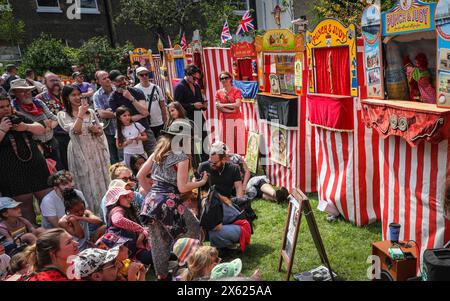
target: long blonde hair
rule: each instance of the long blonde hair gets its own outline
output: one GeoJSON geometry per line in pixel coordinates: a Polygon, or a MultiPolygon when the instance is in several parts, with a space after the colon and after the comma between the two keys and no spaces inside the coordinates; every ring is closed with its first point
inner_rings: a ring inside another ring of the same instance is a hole
{"type": "Polygon", "coordinates": [[[162,163],[164,160],[168,155],[171,150],[172,137],[170,137],[167,135],[163,135],[159,137],[157,144],[154,151],[154,161],[157,163],[162,163]]]}
{"type": "Polygon", "coordinates": [[[192,281],[198,278],[208,276],[210,275],[204,275],[205,268],[210,267],[214,263],[214,259],[218,257],[218,251],[216,248],[208,246],[202,246],[195,251],[188,259],[188,266],[185,272],[182,274],[181,279],[183,281],[192,281]]]}

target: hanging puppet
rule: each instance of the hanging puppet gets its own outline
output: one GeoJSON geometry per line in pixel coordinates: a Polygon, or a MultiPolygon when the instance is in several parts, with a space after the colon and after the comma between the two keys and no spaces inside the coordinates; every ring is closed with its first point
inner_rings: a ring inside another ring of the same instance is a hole
{"type": "Polygon", "coordinates": [[[431,83],[431,75],[428,69],[428,63],[426,55],[424,53],[420,53],[416,56],[415,61],[416,66],[412,74],[412,78],[417,82],[420,94],[420,98],[422,102],[427,103],[436,104],[436,92],[434,88],[431,83]]]}
{"type": "Polygon", "coordinates": [[[409,100],[412,101],[420,101],[420,94],[417,81],[413,78],[413,73],[416,68],[415,68],[410,59],[409,56],[405,56],[403,60],[403,62],[404,70],[406,74],[409,91],[409,100]]]}

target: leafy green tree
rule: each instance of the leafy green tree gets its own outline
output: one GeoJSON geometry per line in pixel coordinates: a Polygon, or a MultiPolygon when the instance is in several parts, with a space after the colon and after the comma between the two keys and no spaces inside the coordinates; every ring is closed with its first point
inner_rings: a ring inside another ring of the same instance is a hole
{"type": "Polygon", "coordinates": [[[16,20],[14,17],[11,9],[5,9],[8,7],[0,3],[2,5],[2,9],[0,11],[0,40],[6,41],[12,45],[20,43],[22,41],[25,30],[25,23],[21,20],[16,20]]]}
{"type": "Polygon", "coordinates": [[[111,47],[107,37],[94,37],[87,41],[80,47],[78,52],[76,55],[76,65],[84,65],[84,73],[91,79],[95,79],[95,72],[98,70],[105,70],[109,71],[115,69],[125,72],[129,64],[129,59],[128,52],[133,49],[133,45],[129,43],[115,48],[111,47]]]}
{"type": "Polygon", "coordinates": [[[37,75],[44,75],[45,72],[50,71],[61,74],[70,74],[71,60],[65,49],[65,46],[61,40],[54,38],[47,34],[41,34],[41,36],[32,42],[24,54],[22,62],[19,68],[19,73],[22,74],[26,68],[30,68],[34,69],[37,75]]]}
{"type": "Polygon", "coordinates": [[[220,45],[220,35],[225,20],[228,19],[231,32],[237,29],[240,17],[232,13],[237,8],[233,1],[229,0],[167,0],[163,1],[157,0],[120,0],[121,11],[116,21],[126,23],[131,22],[142,26],[147,30],[155,34],[159,34],[164,41],[170,33],[173,43],[177,43],[182,33],[189,30],[201,29],[202,41],[205,46],[215,46],[220,45]]]}

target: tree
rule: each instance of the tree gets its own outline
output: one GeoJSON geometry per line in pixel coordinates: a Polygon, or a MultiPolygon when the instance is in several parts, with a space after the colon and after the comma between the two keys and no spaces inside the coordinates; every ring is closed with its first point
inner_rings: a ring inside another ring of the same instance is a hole
{"type": "Polygon", "coordinates": [[[22,20],[16,20],[14,17],[11,9],[2,9],[0,12],[0,40],[6,41],[12,45],[17,44],[21,42],[23,37],[25,25],[22,20]]]}
{"type": "Polygon", "coordinates": [[[71,61],[70,57],[65,49],[65,46],[61,40],[54,38],[47,34],[41,34],[41,36],[32,42],[25,53],[18,72],[22,74],[25,69],[30,68],[34,69],[37,75],[44,75],[48,71],[61,74],[70,74],[71,61]]]}
{"type": "Polygon", "coordinates": [[[188,30],[201,29],[202,36],[204,45],[220,45],[220,35],[224,21],[228,18],[231,30],[237,27],[240,17],[232,13],[237,8],[233,1],[227,0],[167,0],[163,1],[157,0],[121,0],[121,12],[115,21],[124,23],[131,22],[143,26],[146,30],[159,35],[165,40],[169,33],[172,37],[174,42],[178,40],[182,33],[188,30]]]}
{"type": "Polygon", "coordinates": [[[115,48],[112,48],[107,37],[94,37],[85,42],[80,48],[76,56],[76,65],[84,65],[84,72],[88,78],[93,79],[95,78],[95,72],[98,70],[109,70],[118,69],[125,73],[129,64],[128,52],[133,49],[133,45],[129,43],[115,48]]]}

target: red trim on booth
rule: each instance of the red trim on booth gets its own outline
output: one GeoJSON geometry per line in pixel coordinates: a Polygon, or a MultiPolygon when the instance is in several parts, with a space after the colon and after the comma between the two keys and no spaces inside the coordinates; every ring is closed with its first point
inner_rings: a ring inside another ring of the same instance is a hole
{"type": "Polygon", "coordinates": [[[350,96],[342,96],[326,94],[308,94],[307,99],[309,111],[309,122],[313,125],[320,126],[332,130],[338,130],[351,131],[354,129],[353,118],[349,118],[349,116],[353,116],[353,98],[350,96]]]}

